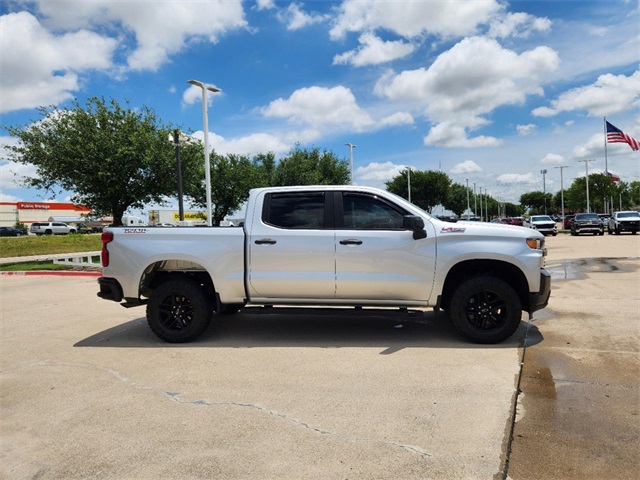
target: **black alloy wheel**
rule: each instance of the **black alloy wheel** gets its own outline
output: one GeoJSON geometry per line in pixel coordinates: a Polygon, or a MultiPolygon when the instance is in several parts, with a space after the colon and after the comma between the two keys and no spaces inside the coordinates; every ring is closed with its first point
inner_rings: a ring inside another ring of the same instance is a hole
{"type": "Polygon", "coordinates": [[[152,331],[161,339],[171,343],[180,343],[192,341],[205,331],[211,322],[213,311],[213,307],[203,287],[194,280],[185,277],[167,281],[156,288],[151,295],[147,308],[147,321],[152,331]]]}
{"type": "Polygon", "coordinates": [[[464,336],[473,342],[485,344],[502,342],[511,336],[519,326],[521,318],[521,301],[514,289],[507,283],[499,278],[488,276],[478,276],[470,279],[461,284],[451,297],[449,312],[454,327],[464,336]]]}

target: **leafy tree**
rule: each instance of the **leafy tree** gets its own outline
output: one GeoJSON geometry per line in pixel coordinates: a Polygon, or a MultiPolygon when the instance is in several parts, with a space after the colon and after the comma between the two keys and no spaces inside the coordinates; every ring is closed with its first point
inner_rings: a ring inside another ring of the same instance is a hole
{"type": "Polygon", "coordinates": [[[520,216],[524,213],[523,212],[522,206],[507,202],[504,204],[505,216],[508,217],[515,217],[520,216]]]}
{"type": "MultiPolygon", "coordinates": [[[[245,156],[230,154],[223,156],[213,152],[210,156],[210,166],[211,192],[212,210],[211,215],[212,225],[218,226],[224,218],[239,208],[248,198],[250,189],[261,186],[260,170],[255,163],[245,156]]],[[[206,208],[206,186],[204,182],[204,173],[198,176],[200,180],[190,184],[186,191],[196,205],[206,208]]],[[[201,144],[200,151],[204,156],[201,144]]],[[[203,168],[198,171],[203,173],[203,168]]]]}
{"type": "Polygon", "coordinates": [[[301,149],[298,144],[273,168],[269,159],[261,158],[261,165],[265,172],[271,171],[269,185],[276,186],[305,185],[344,185],[350,182],[350,169],[347,161],[339,158],[331,151],[322,151],[318,148],[308,149],[301,149]]]}
{"type": "MultiPolygon", "coordinates": [[[[612,197],[618,198],[620,192],[624,190],[624,186],[616,187],[615,182],[609,177],[604,174],[589,174],[589,205],[592,212],[604,211],[604,203],[612,197]],[[622,190],[617,189],[622,188],[622,190]]],[[[580,177],[575,179],[571,186],[565,192],[565,206],[572,211],[586,211],[587,204],[586,185],[586,177],[580,177]]]]}
{"type": "MultiPolygon", "coordinates": [[[[447,201],[448,192],[451,184],[451,179],[444,172],[430,171],[411,171],[411,199],[414,204],[429,212],[431,212],[435,206],[443,204],[447,201]]],[[[387,190],[408,199],[408,185],[407,170],[405,170],[386,183],[387,190]]]]}
{"type": "Polygon", "coordinates": [[[447,195],[442,205],[447,209],[451,211],[458,216],[460,216],[467,210],[467,198],[472,199],[473,195],[469,188],[457,183],[453,183],[448,190],[447,195]]]}
{"type": "MultiPolygon", "coordinates": [[[[17,145],[4,147],[9,151],[9,158],[18,163],[31,164],[36,167],[36,176],[25,178],[24,185],[53,193],[65,190],[73,191],[72,202],[90,206],[99,215],[112,214],[116,225],[120,224],[122,216],[128,208],[141,208],[146,204],[154,202],[161,203],[167,195],[173,195],[177,188],[174,150],[168,142],[168,137],[171,127],[163,124],[151,108],[144,106],[136,110],[121,107],[116,100],[107,101],[103,98],[94,97],[87,100],[84,107],[76,99],[70,109],[39,108],[41,120],[24,127],[7,127],[8,133],[21,141],[17,145]]],[[[195,159],[187,147],[182,154],[183,171],[187,173],[193,171],[190,167],[195,159]]]]}
{"type": "Polygon", "coordinates": [[[631,208],[632,206],[636,206],[640,205],[640,181],[632,181],[628,186],[626,190],[628,191],[629,202],[626,208],[631,208]]]}
{"type": "Polygon", "coordinates": [[[545,193],[538,191],[533,191],[521,195],[520,199],[520,203],[525,209],[528,208],[531,214],[544,214],[546,209],[548,211],[553,204],[553,195],[550,193],[545,193]]]}

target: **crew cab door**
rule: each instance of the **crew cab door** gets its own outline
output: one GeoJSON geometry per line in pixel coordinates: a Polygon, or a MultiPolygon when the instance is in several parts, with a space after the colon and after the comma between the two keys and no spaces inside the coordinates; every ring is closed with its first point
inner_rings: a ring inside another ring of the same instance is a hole
{"type": "Polygon", "coordinates": [[[322,191],[308,191],[306,192],[273,192],[264,194],[262,203],[257,199],[256,205],[263,205],[262,212],[253,212],[253,221],[248,232],[247,286],[251,299],[333,299],[335,294],[335,232],[330,228],[333,223],[333,194],[322,191]]]}
{"type": "Polygon", "coordinates": [[[386,302],[393,304],[393,300],[426,302],[431,292],[435,271],[435,261],[436,257],[435,238],[432,231],[426,238],[415,240],[412,231],[403,229],[403,217],[409,213],[398,206],[371,193],[349,192],[337,192],[334,202],[336,206],[336,298],[386,302]]]}

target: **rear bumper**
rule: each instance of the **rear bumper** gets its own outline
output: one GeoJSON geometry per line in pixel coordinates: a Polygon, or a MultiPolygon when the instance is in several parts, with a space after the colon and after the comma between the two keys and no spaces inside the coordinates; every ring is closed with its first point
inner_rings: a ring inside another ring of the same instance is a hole
{"type": "Polygon", "coordinates": [[[540,288],[539,292],[529,294],[529,306],[528,313],[531,314],[536,311],[545,308],[548,304],[551,291],[551,276],[545,269],[541,269],[540,278],[540,288]]]}
{"type": "Polygon", "coordinates": [[[116,279],[112,278],[104,277],[99,277],[98,282],[100,287],[100,291],[96,294],[101,298],[117,302],[121,302],[123,299],[123,292],[122,288],[120,284],[116,279]]]}

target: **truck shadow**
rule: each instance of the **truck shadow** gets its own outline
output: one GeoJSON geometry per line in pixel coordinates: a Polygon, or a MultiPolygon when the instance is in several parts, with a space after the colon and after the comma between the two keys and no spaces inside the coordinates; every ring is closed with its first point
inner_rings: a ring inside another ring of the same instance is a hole
{"type": "Polygon", "coordinates": [[[353,309],[266,308],[248,307],[235,314],[215,317],[210,328],[194,342],[183,344],[168,344],[158,339],[148,327],[145,318],[139,318],[95,334],[76,343],[75,347],[144,348],[232,348],[299,347],[328,348],[369,347],[382,348],[381,355],[391,354],[406,348],[512,348],[524,345],[530,346],[542,342],[542,336],[536,326],[529,322],[522,322],[514,335],[503,343],[492,345],[478,345],[465,341],[453,328],[446,313],[440,312],[411,310],[353,309]]]}

